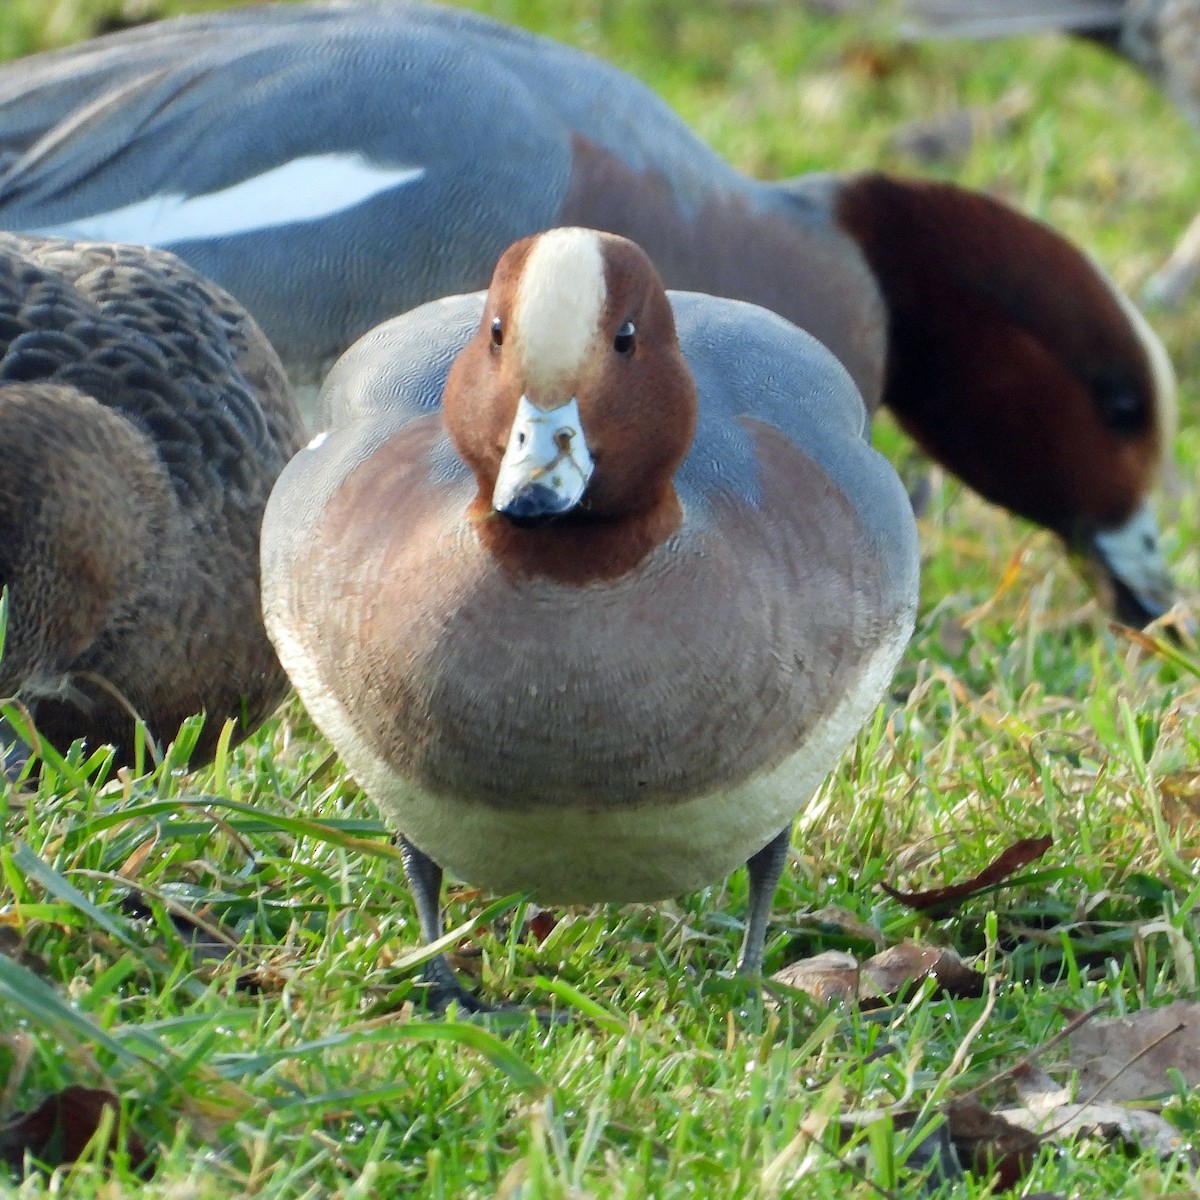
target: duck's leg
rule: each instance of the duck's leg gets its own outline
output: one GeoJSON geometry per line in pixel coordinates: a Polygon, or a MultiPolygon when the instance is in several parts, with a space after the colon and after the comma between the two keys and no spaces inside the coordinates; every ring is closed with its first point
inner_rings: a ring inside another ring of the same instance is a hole
{"type": "MultiPolygon", "coordinates": [[[[421,934],[427,943],[437,941],[444,933],[440,900],[443,872],[440,866],[401,835],[399,841],[405,873],[416,905],[421,934]]],[[[456,1002],[464,1012],[485,1013],[500,1011],[464,987],[443,954],[439,954],[425,965],[423,976],[430,985],[427,996],[428,1005],[440,1013],[456,1002]]]]}
{"type": "Polygon", "coordinates": [[[792,826],[791,822],[766,846],[751,857],[747,863],[749,882],[749,910],[738,971],[745,975],[759,975],[762,969],[767,929],[775,892],[786,863],[792,826]]]}

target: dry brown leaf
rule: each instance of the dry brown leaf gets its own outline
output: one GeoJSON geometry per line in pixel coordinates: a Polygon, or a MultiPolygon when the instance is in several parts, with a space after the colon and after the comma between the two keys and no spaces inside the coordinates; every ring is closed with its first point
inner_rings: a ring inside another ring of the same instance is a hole
{"type": "Polygon", "coordinates": [[[1080,1028],[1070,1039],[1070,1065],[1078,1071],[1077,1095],[1085,1099],[1092,1096],[1109,1103],[1173,1093],[1177,1086],[1169,1072],[1178,1072],[1187,1088],[1200,1087],[1200,1002],[1177,1001],[1160,1008],[1142,1010],[1127,1016],[1094,1021],[1080,1028]]]}
{"type": "Polygon", "coordinates": [[[1002,1110],[999,1115],[1011,1123],[1038,1134],[1044,1139],[1064,1141],[1082,1136],[1121,1141],[1167,1159],[1186,1145],[1179,1131],[1156,1112],[1105,1101],[1088,1102],[1082,1090],[1083,1103],[1073,1102],[1070,1089],[1059,1087],[1049,1076],[1032,1066],[1013,1073],[1022,1107],[1002,1110]]]}
{"type": "Polygon", "coordinates": [[[859,986],[859,965],[854,955],[838,950],[829,950],[787,965],[771,977],[775,981],[804,992],[820,1002],[825,1003],[839,1000],[848,1001],[856,998],[859,986]]]}
{"type": "Polygon", "coordinates": [[[1080,1137],[1091,1137],[1109,1141],[1117,1140],[1164,1158],[1171,1157],[1187,1145],[1180,1132],[1160,1115],[1152,1111],[1132,1108],[1123,1105],[1098,1102],[1091,1104],[1063,1103],[1045,1111],[1015,1108],[1001,1110],[997,1113],[1011,1123],[1055,1141],[1065,1141],[1080,1137]]]}
{"type": "MultiPolygon", "coordinates": [[[[920,1145],[910,1152],[908,1161],[922,1165],[935,1164],[942,1178],[954,1177],[942,1147],[947,1142],[954,1152],[950,1157],[973,1174],[994,1180],[997,1189],[1011,1188],[1025,1176],[1041,1145],[1038,1137],[987,1109],[974,1097],[950,1101],[939,1110],[946,1120],[925,1137],[920,1145]]],[[[910,1129],[922,1114],[914,1111],[865,1110],[842,1114],[838,1126],[845,1132],[861,1129],[889,1118],[896,1129],[910,1129]]]]}
{"type": "Polygon", "coordinates": [[[859,42],[848,47],[843,54],[841,66],[848,72],[872,80],[882,80],[888,78],[906,63],[912,60],[911,51],[905,47],[886,44],[882,42],[859,42]]]}
{"type": "Polygon", "coordinates": [[[987,1109],[974,1097],[949,1101],[944,1109],[952,1141],[960,1159],[973,1174],[994,1179],[998,1190],[1013,1188],[1028,1172],[1039,1150],[1041,1140],[1029,1131],[1006,1119],[1005,1115],[987,1109]]]}
{"type": "Polygon", "coordinates": [[[776,981],[805,992],[821,1002],[857,1000],[864,1008],[884,1005],[930,976],[938,982],[940,990],[954,996],[979,996],[983,993],[984,977],[964,964],[956,953],[943,948],[906,942],[883,951],[860,964],[847,952],[832,950],[789,964],[771,977],[776,981]]]}
{"type": "Polygon", "coordinates": [[[924,912],[933,917],[944,917],[956,912],[963,900],[1006,880],[1023,867],[1040,858],[1053,843],[1049,835],[1023,839],[1011,845],[979,874],[961,883],[917,893],[903,893],[884,883],[880,885],[888,895],[910,908],[924,912]]]}
{"type": "MultiPolygon", "coordinates": [[[[70,1164],[78,1160],[99,1130],[106,1111],[111,1112],[112,1126],[106,1153],[110,1153],[116,1143],[119,1108],[117,1097],[110,1091],[72,1085],[46,1098],[38,1108],[26,1113],[18,1113],[0,1128],[0,1160],[16,1171],[22,1171],[26,1154],[48,1167],[70,1164]]],[[[126,1137],[126,1146],[133,1169],[140,1170],[147,1164],[149,1156],[144,1144],[131,1130],[126,1137]]]]}
{"type": "Polygon", "coordinates": [[[558,924],[558,918],[551,910],[543,908],[535,908],[529,916],[526,923],[527,933],[541,946],[558,924]]]}
{"type": "Polygon", "coordinates": [[[937,981],[940,991],[955,997],[977,997],[983,994],[985,980],[981,974],[966,966],[958,955],[949,949],[906,942],[882,952],[864,963],[861,970],[864,978],[862,993],[866,997],[873,993],[882,997],[892,997],[903,993],[909,985],[918,984],[930,975],[937,981]]]}
{"type": "Polygon", "coordinates": [[[0,925],[0,952],[36,974],[45,978],[50,978],[50,969],[45,960],[27,949],[23,938],[16,928],[6,925],[0,925]]]}

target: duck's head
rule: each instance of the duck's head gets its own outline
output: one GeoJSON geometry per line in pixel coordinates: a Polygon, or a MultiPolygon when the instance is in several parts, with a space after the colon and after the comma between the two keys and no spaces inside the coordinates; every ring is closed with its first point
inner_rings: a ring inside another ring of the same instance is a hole
{"type": "MultiPolygon", "coordinates": [[[[673,314],[660,277],[643,250],[626,239],[586,229],[560,228],[514,243],[497,264],[478,331],[456,360],[447,381],[444,403],[446,424],[457,450],[476,476],[478,491],[473,507],[484,541],[513,566],[561,575],[563,550],[580,537],[606,541],[613,559],[597,574],[620,574],[678,525],[679,509],[671,478],[694,439],[697,391],[676,339],[673,314]]],[[[596,566],[601,561],[593,544],[586,557],[596,566]]]]}
{"type": "Polygon", "coordinates": [[[889,325],[884,401],[922,446],[983,496],[1055,531],[1085,564],[1103,597],[1123,620],[1139,626],[1160,615],[1172,604],[1173,586],[1160,552],[1149,496],[1162,463],[1169,458],[1175,426],[1175,385],[1171,365],[1161,343],[1135,308],[1089,258],[1054,231],[989,197],[945,184],[868,174],[847,179],[838,196],[838,217],[862,248],[885,298],[889,325]]]}

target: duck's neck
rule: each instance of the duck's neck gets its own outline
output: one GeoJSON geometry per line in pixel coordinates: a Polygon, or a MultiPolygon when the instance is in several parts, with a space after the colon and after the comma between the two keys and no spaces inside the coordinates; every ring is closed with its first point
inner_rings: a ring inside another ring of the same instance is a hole
{"type": "Polygon", "coordinates": [[[683,512],[673,488],[668,486],[654,503],[632,515],[615,518],[599,518],[582,513],[565,515],[539,527],[524,527],[495,512],[484,498],[476,497],[468,514],[483,546],[502,567],[516,575],[546,578],[562,584],[578,586],[615,580],[635,569],[649,554],[679,529],[683,512]]]}

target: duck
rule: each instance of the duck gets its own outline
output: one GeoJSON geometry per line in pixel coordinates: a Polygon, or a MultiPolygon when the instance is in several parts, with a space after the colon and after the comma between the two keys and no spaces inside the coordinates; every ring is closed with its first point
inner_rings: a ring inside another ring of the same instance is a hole
{"type": "Polygon", "coordinates": [[[0,226],[46,235],[113,238],[168,248],[235,295],[261,323],[309,407],[330,365],[354,340],[386,318],[441,296],[485,288],[503,248],[521,237],[557,226],[593,226],[643,245],[670,287],[742,300],[770,309],[815,335],[844,364],[872,411],[885,405],[920,448],[985,498],[1057,533],[1119,619],[1139,626],[1163,614],[1175,599],[1150,496],[1173,439],[1176,400],[1171,363],[1147,321],[1090,258],[1049,227],[986,195],[939,182],[873,173],[820,173],[772,183],[751,179],[716,154],[647,86],[587,53],[455,7],[353,1],[249,7],[153,23],[7,64],[0,71],[0,226]]]}
{"type": "MultiPolygon", "coordinates": [[[[902,8],[908,16],[904,31],[911,37],[1001,38],[1059,30],[1093,42],[1128,61],[1160,89],[1194,127],[1200,130],[1200,0],[906,0],[902,8]]],[[[1147,282],[1141,294],[1145,302],[1161,308],[1178,308],[1200,278],[1200,214],[1191,221],[1167,261],[1147,282]]]]}
{"type": "MultiPolygon", "coordinates": [[[[740,970],[759,973],[772,898],[786,858],[792,821],[883,695],[914,626],[919,572],[915,516],[893,467],[869,445],[867,409],[849,374],[820,342],[777,315],[742,301],[668,290],[637,243],[591,229],[562,227],[518,241],[501,256],[488,291],[433,301],[372,330],[337,362],[323,389],[331,424],[288,464],[271,494],[262,526],[262,585],[265,624],[306,708],[351,773],[398,832],[424,938],[439,938],[442,872],[500,894],[523,889],[545,904],[654,901],[699,889],[747,864],[751,891],[740,970]]],[[[433,973],[439,1001],[486,1008],[440,959],[433,973]]]]}
{"type": "MultiPolygon", "coordinates": [[[[285,461],[304,443],[303,424],[281,363],[252,318],[231,297],[164,250],[0,233],[0,546],[0,584],[7,592],[7,622],[0,665],[0,694],[18,700],[32,717],[38,738],[63,753],[79,738],[92,749],[111,743],[118,764],[147,760],[137,722],[143,720],[155,752],[194,714],[207,714],[190,760],[196,766],[212,757],[227,720],[237,741],[259,725],[289,688],[263,625],[258,580],[258,532],[268,494],[285,461]]],[[[24,745],[12,727],[3,736],[18,763],[24,745]]]]}

